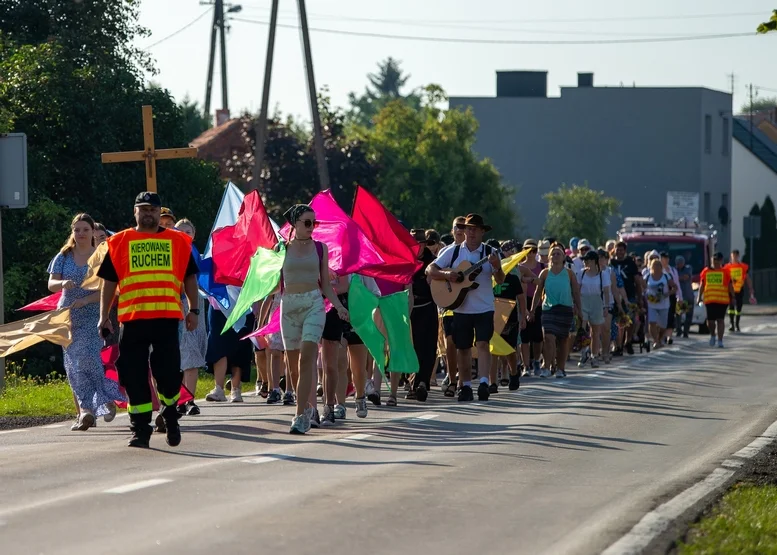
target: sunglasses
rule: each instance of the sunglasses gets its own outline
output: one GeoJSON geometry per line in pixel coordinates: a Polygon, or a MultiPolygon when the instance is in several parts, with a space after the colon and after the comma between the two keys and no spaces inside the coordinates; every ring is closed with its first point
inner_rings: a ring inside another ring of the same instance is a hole
{"type": "Polygon", "coordinates": [[[302,222],[306,228],[317,227],[318,227],[319,223],[315,220],[307,219],[303,220],[300,220],[301,224],[302,222]]]}

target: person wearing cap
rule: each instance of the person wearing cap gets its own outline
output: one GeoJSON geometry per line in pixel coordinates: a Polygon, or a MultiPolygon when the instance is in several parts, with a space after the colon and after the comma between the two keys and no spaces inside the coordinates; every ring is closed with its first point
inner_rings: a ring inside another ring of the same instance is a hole
{"type": "MultiPolygon", "coordinates": [[[[124,386],[129,400],[127,410],[129,414],[132,437],[129,442],[130,447],[148,448],[151,436],[152,396],[148,378],[149,363],[157,385],[167,444],[174,447],[180,444],[181,435],[176,408],[182,381],[180,369],[179,322],[183,317],[181,297],[184,292],[190,307],[198,306],[197,263],[192,254],[192,240],[187,234],[160,227],[161,201],[155,192],[143,192],[136,197],[134,208],[136,227],[122,231],[107,239],[108,251],[97,273],[101,279],[99,333],[104,336],[118,332],[110,321],[109,313],[118,289],[118,319],[122,327],[119,342],[119,357],[116,363],[120,383],[124,386]]],[[[199,309],[193,308],[185,315],[186,330],[191,331],[197,328],[199,309]]]]}
{"type": "MultiPolygon", "coordinates": [[[[448,311],[440,309],[440,315],[443,331],[445,346],[445,351],[446,369],[447,375],[442,384],[443,394],[447,397],[455,397],[457,388],[461,386],[461,381],[458,377],[457,354],[457,350],[454,342],[453,331],[453,311],[448,311]]],[[[452,246],[461,245],[466,239],[465,230],[466,216],[458,216],[453,220],[451,230],[452,242],[447,246],[452,246]]],[[[437,252],[438,257],[441,251],[437,252]]]]}
{"type": "Polygon", "coordinates": [[[692,286],[693,270],[691,266],[687,264],[684,256],[678,255],[675,260],[675,267],[677,272],[678,278],[677,284],[683,299],[686,301],[687,310],[684,315],[678,315],[675,321],[678,336],[682,335],[685,339],[689,337],[689,333],[693,318],[693,313],[695,308],[694,293],[692,286]]]}
{"type": "Polygon", "coordinates": [[[580,239],[575,246],[572,247],[573,254],[572,257],[572,269],[574,270],[575,274],[579,276],[581,272],[585,270],[584,258],[586,254],[592,251],[592,244],[586,239],[580,239]]]}
{"type": "Polygon", "coordinates": [[[159,225],[167,229],[175,229],[176,219],[175,215],[170,208],[164,207],[160,207],[160,221],[159,225]]]}
{"type": "Polygon", "coordinates": [[[729,270],[723,266],[723,253],[717,252],[713,257],[711,266],[702,270],[699,289],[700,293],[699,302],[704,304],[710,333],[710,346],[715,347],[717,338],[717,347],[724,348],[723,340],[725,328],[725,317],[732,298],[735,294],[729,270]]]}
{"type": "Polygon", "coordinates": [[[549,264],[549,255],[551,243],[547,238],[540,241],[538,245],[538,249],[537,260],[541,263],[546,266],[549,264]]]}
{"type": "Polygon", "coordinates": [[[477,273],[471,275],[479,287],[470,289],[461,305],[453,311],[453,337],[457,352],[457,367],[460,371],[462,383],[458,399],[461,403],[474,400],[470,376],[466,375],[471,367],[471,351],[474,343],[478,350],[478,371],[480,382],[478,389],[478,399],[486,402],[489,397],[489,382],[491,360],[490,341],[494,332],[494,318],[495,302],[491,278],[498,284],[504,283],[505,277],[498,253],[483,243],[483,235],[492,229],[479,214],[472,213],[466,217],[464,224],[466,239],[461,245],[450,246],[442,250],[435,261],[427,267],[427,276],[437,280],[447,280],[454,283],[461,282],[466,277],[457,269],[459,264],[466,261],[475,264],[485,259],[485,262],[477,273]]]}
{"type": "Polygon", "coordinates": [[[753,286],[751,278],[749,274],[749,265],[741,262],[739,250],[733,249],[730,254],[730,262],[724,266],[729,269],[734,290],[734,297],[728,311],[730,322],[729,331],[735,332],[740,332],[740,325],[744,295],[744,287],[746,282],[750,293],[749,304],[756,304],[756,300],[753,286]]]}
{"type": "MultiPolygon", "coordinates": [[[[540,362],[542,351],[543,334],[542,327],[542,308],[540,303],[534,311],[533,317],[529,318],[528,309],[525,317],[527,321],[525,328],[521,330],[521,353],[524,364],[523,377],[528,377],[532,375],[532,371],[537,378],[541,374],[540,362]]],[[[523,249],[529,249],[529,254],[524,263],[520,265],[522,280],[522,284],[525,289],[527,307],[531,307],[539,280],[539,275],[546,266],[538,260],[539,245],[535,239],[527,239],[523,244],[523,249]]],[[[544,255],[547,257],[547,250],[544,255]]]]}

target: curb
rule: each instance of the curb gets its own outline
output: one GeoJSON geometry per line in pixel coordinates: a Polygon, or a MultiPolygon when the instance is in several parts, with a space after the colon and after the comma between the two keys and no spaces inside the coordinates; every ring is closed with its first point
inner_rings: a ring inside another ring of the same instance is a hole
{"type": "Polygon", "coordinates": [[[675,542],[702,513],[723,495],[741,474],[746,461],[752,458],[777,439],[777,420],[760,436],[725,460],[712,473],[645,515],[630,531],[601,553],[605,555],[634,555],[648,553],[658,553],[665,554],[673,546],[675,542]]]}

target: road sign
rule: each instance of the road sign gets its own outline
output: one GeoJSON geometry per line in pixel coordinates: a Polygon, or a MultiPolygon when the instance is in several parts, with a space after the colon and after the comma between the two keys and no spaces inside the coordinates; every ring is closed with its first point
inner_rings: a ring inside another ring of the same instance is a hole
{"type": "Polygon", "coordinates": [[[761,216],[745,216],[743,219],[743,231],[745,239],[760,239],[761,233],[761,216]]]}
{"type": "Polygon", "coordinates": [[[675,221],[683,219],[687,222],[692,222],[699,218],[699,193],[680,191],[667,191],[666,214],[667,221],[675,221]]]}
{"type": "Polygon", "coordinates": [[[11,133],[9,134],[0,134],[0,207],[9,208],[26,208],[28,204],[27,159],[27,142],[25,133],[11,133]]]}

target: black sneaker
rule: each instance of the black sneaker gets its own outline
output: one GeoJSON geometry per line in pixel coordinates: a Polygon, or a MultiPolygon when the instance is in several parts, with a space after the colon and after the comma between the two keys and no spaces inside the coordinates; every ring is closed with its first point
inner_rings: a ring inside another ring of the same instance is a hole
{"type": "Polygon", "coordinates": [[[183,404],[177,405],[176,409],[179,415],[183,416],[187,414],[187,403],[183,404]]]}
{"type": "Polygon", "coordinates": [[[496,383],[492,383],[488,388],[488,393],[490,394],[494,394],[498,393],[498,386],[496,383]]]}
{"type": "Polygon", "coordinates": [[[629,343],[625,345],[625,351],[630,355],[634,355],[634,351],[633,346],[631,343],[629,343]]]}
{"type": "Polygon", "coordinates": [[[622,347],[618,347],[612,352],[612,356],[615,357],[622,357],[623,355],[623,349],[622,347]]]}
{"type": "Polygon", "coordinates": [[[479,401],[488,401],[490,393],[490,388],[487,383],[481,382],[478,388],[477,392],[479,401]]]}
{"type": "Polygon", "coordinates": [[[520,375],[521,374],[517,373],[514,375],[510,375],[509,380],[509,391],[514,391],[519,389],[520,385],[520,375]]]}
{"type": "Polygon", "coordinates": [[[381,406],[382,403],[380,394],[376,392],[372,392],[367,396],[368,400],[374,404],[376,406],[381,406]]]}
{"type": "Polygon", "coordinates": [[[283,391],[285,392],[286,390],[286,378],[284,374],[280,379],[279,382],[279,388],[283,391]]]}
{"type": "Polygon", "coordinates": [[[459,390],[458,399],[459,402],[469,402],[474,401],[474,397],[473,392],[471,386],[461,386],[463,387],[459,390]]]}
{"type": "Polygon", "coordinates": [[[266,402],[268,404],[276,404],[281,402],[282,401],[282,397],[280,391],[278,390],[273,389],[273,390],[269,392],[266,402]]]}
{"type": "Polygon", "coordinates": [[[186,406],[187,406],[186,416],[192,416],[199,415],[201,414],[200,409],[194,402],[195,401],[189,401],[186,406]]]}
{"type": "Polygon", "coordinates": [[[735,331],[735,327],[733,324],[729,326],[729,330],[730,332],[734,332],[735,331]]]}
{"type": "Polygon", "coordinates": [[[128,442],[128,447],[143,448],[150,448],[150,438],[145,434],[140,434],[135,431],[132,436],[128,442]]]}
{"type": "Polygon", "coordinates": [[[317,386],[317,397],[321,398],[324,394],[324,392],[322,384],[319,383],[317,386]]]}
{"type": "Polygon", "coordinates": [[[181,442],[181,433],[179,424],[177,420],[166,422],[166,442],[169,446],[173,447],[177,447],[181,442]]]}
{"type": "Polygon", "coordinates": [[[290,391],[288,391],[284,394],[283,399],[283,405],[288,406],[294,405],[296,404],[294,396],[290,391]]]}
{"type": "Polygon", "coordinates": [[[416,391],[410,390],[406,392],[405,399],[410,400],[416,400],[416,391]]]}
{"type": "Polygon", "coordinates": [[[689,338],[689,334],[687,333],[683,333],[683,338],[689,338]]]}
{"type": "Polygon", "coordinates": [[[741,332],[741,330],[738,324],[735,328],[735,329],[737,333],[741,332]]]}
{"type": "Polygon", "coordinates": [[[415,393],[416,395],[416,399],[420,402],[425,402],[428,397],[428,392],[425,383],[420,383],[416,389],[415,393]]]}
{"type": "Polygon", "coordinates": [[[263,382],[261,386],[260,391],[259,393],[262,398],[267,398],[269,394],[268,390],[269,390],[267,382],[263,382]]]}
{"type": "Polygon", "coordinates": [[[166,427],[166,423],[161,413],[159,414],[158,414],[155,420],[155,431],[158,433],[166,433],[167,428],[166,427]]]}

